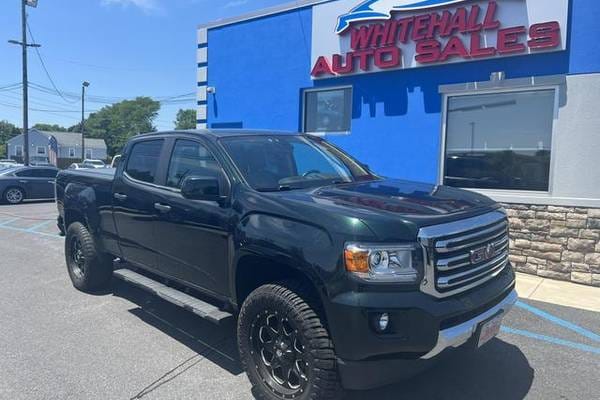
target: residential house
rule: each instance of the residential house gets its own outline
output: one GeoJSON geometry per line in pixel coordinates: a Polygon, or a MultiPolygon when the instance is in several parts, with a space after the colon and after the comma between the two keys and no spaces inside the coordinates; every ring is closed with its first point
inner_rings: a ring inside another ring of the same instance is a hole
{"type": "MultiPolygon", "coordinates": [[[[31,163],[48,163],[63,168],[67,167],[72,163],[82,161],[81,140],[81,133],[67,132],[49,132],[36,129],[29,129],[29,142],[30,150],[29,155],[31,163]]],[[[107,160],[107,148],[103,139],[99,139],[85,138],[85,159],[94,159],[107,160]]],[[[22,162],[24,157],[23,144],[24,140],[22,134],[10,139],[7,143],[7,154],[9,158],[22,162]]]]}

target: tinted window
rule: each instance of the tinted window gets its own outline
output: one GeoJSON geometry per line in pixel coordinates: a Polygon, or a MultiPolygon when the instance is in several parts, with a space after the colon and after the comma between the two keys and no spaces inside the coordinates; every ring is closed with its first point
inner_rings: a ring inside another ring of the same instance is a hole
{"type": "Polygon", "coordinates": [[[253,137],[238,137],[222,139],[223,145],[235,163],[250,185],[258,190],[285,190],[317,186],[325,184],[348,182],[355,180],[370,179],[372,175],[350,159],[328,145],[324,142],[313,140],[300,136],[255,136],[253,137]]]}
{"type": "Polygon", "coordinates": [[[43,169],[41,170],[40,171],[40,176],[43,177],[52,178],[56,178],[58,171],[59,170],[51,169],[43,169]]]}
{"type": "Polygon", "coordinates": [[[151,140],[134,144],[127,165],[126,172],[131,178],[145,182],[154,183],[156,179],[156,175],[163,143],[163,140],[151,140]]]}
{"type": "Polygon", "coordinates": [[[37,170],[29,169],[24,169],[15,173],[16,176],[21,177],[39,177],[39,176],[36,171],[37,170]]]}
{"type": "Polygon", "coordinates": [[[449,97],[448,110],[445,164],[445,184],[458,187],[471,188],[547,191],[549,187],[549,181],[555,94],[554,90],[533,91],[449,97]]]}
{"type": "Polygon", "coordinates": [[[193,176],[202,177],[222,177],[220,165],[205,146],[197,142],[186,140],[177,140],[173,150],[168,171],[167,186],[175,188],[181,188],[182,181],[187,177],[193,176]]]}
{"type": "Polygon", "coordinates": [[[350,132],[351,116],[352,92],[350,88],[337,89],[311,90],[305,92],[305,108],[304,112],[305,116],[304,127],[305,132],[350,132]]]}

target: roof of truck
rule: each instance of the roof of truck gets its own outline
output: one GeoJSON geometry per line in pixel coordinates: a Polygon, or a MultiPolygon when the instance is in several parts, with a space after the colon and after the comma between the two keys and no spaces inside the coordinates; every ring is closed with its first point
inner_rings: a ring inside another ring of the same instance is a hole
{"type": "Polygon", "coordinates": [[[276,135],[284,135],[288,136],[299,135],[301,133],[288,131],[268,130],[233,129],[197,129],[195,130],[183,130],[171,131],[155,132],[144,135],[173,134],[181,133],[186,134],[194,134],[211,136],[216,138],[240,136],[253,136],[276,135]]]}

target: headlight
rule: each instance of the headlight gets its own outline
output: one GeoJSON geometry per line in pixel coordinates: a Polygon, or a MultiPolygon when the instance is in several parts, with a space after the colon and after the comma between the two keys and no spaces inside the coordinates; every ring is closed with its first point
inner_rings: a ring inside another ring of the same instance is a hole
{"type": "Polygon", "coordinates": [[[365,280],[369,281],[413,283],[417,282],[419,275],[418,271],[415,267],[415,263],[414,256],[418,247],[412,244],[400,245],[378,245],[354,243],[348,243],[345,248],[345,254],[344,254],[346,270],[356,275],[365,280]]]}

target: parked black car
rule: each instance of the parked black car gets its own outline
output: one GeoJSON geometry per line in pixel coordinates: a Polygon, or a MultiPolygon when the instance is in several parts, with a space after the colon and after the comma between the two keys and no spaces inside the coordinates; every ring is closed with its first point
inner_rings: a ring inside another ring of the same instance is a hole
{"type": "Polygon", "coordinates": [[[298,134],[234,131],[185,131],[142,135],[129,140],[117,169],[104,169],[102,173],[79,170],[62,171],[57,177],[58,226],[66,233],[65,253],[68,272],[75,287],[86,292],[106,288],[115,275],[216,323],[235,317],[241,361],[258,397],[262,399],[336,399],[343,388],[363,389],[386,384],[426,367],[442,354],[460,346],[480,347],[497,334],[503,317],[516,301],[514,273],[508,259],[508,227],[506,215],[497,203],[479,194],[449,187],[381,178],[323,139],[298,134]]]}
{"type": "Polygon", "coordinates": [[[4,202],[12,204],[18,204],[25,200],[42,199],[54,199],[55,195],[55,181],[59,170],[53,166],[37,167],[30,167],[23,166],[19,167],[9,168],[0,171],[0,193],[4,202]]]}

